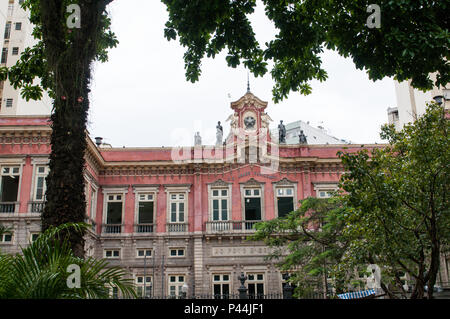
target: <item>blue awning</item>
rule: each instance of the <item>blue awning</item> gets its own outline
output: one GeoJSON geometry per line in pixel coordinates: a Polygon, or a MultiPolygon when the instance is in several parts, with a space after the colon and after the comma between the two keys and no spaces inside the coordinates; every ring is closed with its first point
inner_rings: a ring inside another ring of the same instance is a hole
{"type": "Polygon", "coordinates": [[[337,295],[341,299],[355,299],[362,298],[375,294],[375,290],[373,289],[369,289],[371,290],[360,291],[356,292],[351,292],[337,295]]]}

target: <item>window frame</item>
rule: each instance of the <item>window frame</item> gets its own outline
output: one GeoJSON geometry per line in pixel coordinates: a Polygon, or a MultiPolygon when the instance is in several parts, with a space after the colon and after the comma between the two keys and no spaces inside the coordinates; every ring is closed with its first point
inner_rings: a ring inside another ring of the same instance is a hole
{"type": "Polygon", "coordinates": [[[28,241],[29,239],[29,243],[33,243],[36,239],[33,240],[33,236],[37,235],[38,237],[41,233],[37,231],[30,231],[28,241]]]}
{"type": "Polygon", "coordinates": [[[6,98],[5,107],[8,108],[12,108],[14,105],[14,99],[12,98],[6,98]]]}
{"type": "Polygon", "coordinates": [[[186,251],[187,251],[186,247],[177,247],[173,246],[175,247],[169,247],[168,250],[168,258],[185,258],[186,256],[186,251]],[[171,253],[174,249],[176,251],[176,255],[172,255],[171,253]],[[179,251],[183,250],[183,254],[181,255],[179,255],[179,251]]]}
{"type": "Polygon", "coordinates": [[[274,204],[275,218],[281,217],[279,216],[278,201],[278,197],[293,197],[293,206],[294,212],[298,207],[298,182],[289,180],[286,178],[284,178],[279,181],[275,182],[272,182],[273,186],[274,200],[274,204]],[[293,193],[292,196],[283,195],[279,196],[277,191],[280,189],[293,189],[293,193]]]}
{"type": "Polygon", "coordinates": [[[320,196],[320,192],[333,192],[338,190],[339,189],[338,182],[320,182],[314,184],[315,197],[318,198],[327,199],[325,198],[329,198],[332,196],[320,196]]]}
{"type": "Polygon", "coordinates": [[[154,257],[153,256],[153,248],[136,248],[136,258],[141,259],[145,259],[154,257]],[[144,251],[144,256],[139,256],[139,251],[144,251]],[[148,257],[147,255],[147,251],[150,251],[150,255],[148,257]]]}
{"type": "MultiPolygon", "coordinates": [[[[106,188],[108,189],[103,189],[102,194],[103,192],[103,210],[102,223],[106,225],[107,225],[108,215],[107,217],[108,207],[108,203],[111,202],[122,202],[121,223],[122,226],[124,223],[124,217],[126,201],[126,194],[128,193],[128,189],[126,188],[106,188]],[[108,197],[112,195],[116,196],[118,195],[122,195],[121,200],[110,200],[108,197]]],[[[114,224],[109,224],[112,225],[116,225],[114,224]]]]}
{"type": "Polygon", "coordinates": [[[212,273],[211,276],[211,292],[214,299],[229,299],[232,293],[232,282],[231,277],[232,279],[231,273],[212,273]],[[221,293],[217,296],[221,296],[218,298],[216,298],[215,289],[215,285],[219,285],[221,293]],[[223,285],[228,285],[228,294],[224,294],[223,291],[223,285]],[[220,276],[220,280],[218,281],[215,280],[214,276],[220,276]],[[228,276],[228,280],[224,280],[222,276],[228,276]]]}
{"type": "Polygon", "coordinates": [[[153,294],[153,280],[152,275],[148,275],[146,274],[145,276],[140,274],[136,274],[135,277],[135,281],[136,293],[138,296],[138,298],[151,298],[153,294]],[[148,289],[150,290],[150,294],[147,296],[145,292],[144,290],[143,292],[144,284],[144,280],[145,282],[145,287],[146,291],[148,289]],[[138,288],[141,288],[143,293],[143,295],[139,295],[138,290],[138,288]],[[143,280],[143,282],[141,283],[139,282],[138,278],[142,278],[143,280]],[[147,281],[147,279],[148,278],[151,280],[147,281]]]}
{"type": "Polygon", "coordinates": [[[1,177],[5,176],[9,176],[13,175],[18,177],[18,186],[16,200],[13,202],[18,203],[19,203],[21,199],[20,197],[21,189],[22,174],[23,164],[21,163],[15,162],[5,163],[7,162],[0,164],[0,202],[2,202],[3,183],[2,182],[3,178],[1,177]],[[19,168],[18,173],[13,172],[10,174],[3,173],[3,168],[19,168]]]}
{"type": "Polygon", "coordinates": [[[232,185],[230,184],[227,186],[214,186],[208,185],[209,211],[209,216],[208,220],[218,222],[224,221],[228,221],[232,220],[232,208],[230,204],[232,203],[232,185]],[[218,218],[216,221],[214,218],[214,201],[217,200],[219,205],[218,206],[218,218]],[[223,200],[226,200],[227,209],[226,210],[227,218],[223,220],[223,213],[222,208],[223,200]],[[228,195],[222,195],[222,191],[226,190],[228,195]],[[214,196],[215,191],[219,192],[219,196],[214,196]]]}
{"type": "Polygon", "coordinates": [[[3,39],[5,40],[9,40],[11,37],[12,25],[12,21],[6,21],[5,26],[4,32],[4,36],[3,39]]]}
{"type": "Polygon", "coordinates": [[[143,200],[143,202],[153,202],[153,210],[152,215],[153,223],[153,229],[155,230],[156,221],[157,213],[157,199],[159,191],[159,189],[158,191],[159,185],[158,186],[148,187],[135,187],[134,186],[133,191],[135,193],[135,197],[134,220],[134,224],[138,225],[140,224],[139,217],[139,203],[141,202],[140,197],[142,195],[152,195],[153,200],[143,200]]]}
{"type": "Polygon", "coordinates": [[[49,172],[49,168],[47,163],[34,163],[34,167],[33,186],[32,191],[33,193],[31,198],[36,202],[43,202],[45,201],[46,187],[46,176],[47,178],[49,172]],[[43,177],[43,187],[42,199],[38,199],[36,198],[38,185],[38,179],[39,177],[43,177]],[[44,173],[39,173],[39,169],[40,167],[44,167],[44,173]]]}
{"type": "Polygon", "coordinates": [[[242,195],[242,221],[260,221],[265,220],[264,207],[264,194],[263,196],[264,190],[263,185],[259,186],[261,187],[253,186],[246,186],[243,188],[242,195]],[[259,198],[260,202],[260,219],[251,220],[247,220],[246,217],[246,199],[248,198],[259,198]],[[257,196],[255,193],[256,189],[257,190],[259,194],[257,196]],[[247,191],[251,191],[249,195],[247,195],[247,191]]]}
{"type": "Polygon", "coordinates": [[[189,217],[189,196],[190,192],[191,184],[184,184],[180,185],[165,185],[166,201],[166,224],[184,224],[188,225],[189,217]],[[177,207],[176,217],[176,221],[172,221],[171,214],[171,206],[173,200],[170,198],[175,194],[184,194],[184,200],[175,199],[175,202],[179,203],[182,202],[184,203],[184,217],[183,221],[179,222],[179,205],[175,206],[177,207]]]}
{"type": "Polygon", "coordinates": [[[0,235],[0,244],[8,245],[12,245],[14,240],[14,231],[8,231],[0,235]],[[7,235],[11,238],[9,239],[11,240],[7,241],[5,239],[7,235]]]}
{"type": "Polygon", "coordinates": [[[247,282],[246,280],[247,285],[248,297],[249,299],[262,299],[257,297],[261,295],[257,293],[257,285],[263,283],[263,288],[262,297],[263,299],[266,294],[266,273],[262,271],[249,271],[245,274],[247,277],[247,282]],[[253,285],[251,284],[255,285],[255,294],[253,298],[251,298],[250,292],[250,285],[253,285]],[[257,279],[258,274],[259,275],[263,275],[263,279],[261,280],[257,279]],[[254,279],[250,279],[251,274],[257,277],[254,279]]]}
{"type": "Polygon", "coordinates": [[[187,284],[187,275],[185,274],[180,273],[177,273],[173,274],[167,274],[167,295],[171,298],[180,298],[182,295],[182,290],[181,292],[182,287],[186,282],[187,284]],[[171,295],[171,286],[175,286],[175,295],[171,295]],[[176,281],[175,282],[171,282],[171,277],[176,277],[176,281]],[[183,281],[182,282],[178,281],[181,276],[183,277],[183,281]]]}
{"type": "Polygon", "coordinates": [[[98,187],[93,184],[91,184],[90,187],[90,207],[89,218],[93,221],[95,222],[96,221],[97,209],[98,191],[98,187]]]}
{"type": "Polygon", "coordinates": [[[121,255],[122,255],[120,247],[119,249],[115,248],[104,248],[103,251],[103,258],[108,259],[121,259],[121,255]],[[111,256],[107,256],[107,252],[110,251],[112,252],[111,256]],[[114,256],[114,252],[117,251],[118,251],[118,256],[114,256]]]}

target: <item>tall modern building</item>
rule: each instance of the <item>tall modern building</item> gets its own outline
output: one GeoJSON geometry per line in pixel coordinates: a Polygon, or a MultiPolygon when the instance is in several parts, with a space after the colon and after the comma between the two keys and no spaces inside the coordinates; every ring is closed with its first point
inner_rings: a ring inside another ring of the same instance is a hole
{"type": "Polygon", "coordinates": [[[388,108],[388,124],[394,124],[397,130],[402,129],[405,124],[413,122],[418,117],[425,113],[427,103],[434,101],[434,96],[443,96],[443,102],[447,110],[450,108],[450,89],[448,86],[444,88],[439,88],[435,87],[433,90],[425,92],[413,88],[408,81],[400,82],[395,81],[395,86],[397,105],[396,107],[388,108]]]}
{"type": "MultiPolygon", "coordinates": [[[[0,66],[10,67],[15,65],[24,49],[28,47],[32,47],[37,41],[31,36],[33,27],[28,18],[29,13],[21,8],[22,0],[2,0],[0,3],[0,32],[1,54],[0,66]]],[[[0,115],[50,115],[52,107],[52,101],[45,92],[43,98],[38,101],[27,101],[21,96],[20,91],[13,88],[8,81],[0,82],[0,115]]]]}

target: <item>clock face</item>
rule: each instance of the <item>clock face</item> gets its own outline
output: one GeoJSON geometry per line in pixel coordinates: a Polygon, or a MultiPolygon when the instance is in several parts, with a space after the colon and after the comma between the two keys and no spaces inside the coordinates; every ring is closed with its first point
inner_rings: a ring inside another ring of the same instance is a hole
{"type": "Polygon", "coordinates": [[[244,122],[246,130],[247,129],[253,129],[255,125],[256,121],[254,117],[252,116],[248,116],[244,118],[244,122]]]}

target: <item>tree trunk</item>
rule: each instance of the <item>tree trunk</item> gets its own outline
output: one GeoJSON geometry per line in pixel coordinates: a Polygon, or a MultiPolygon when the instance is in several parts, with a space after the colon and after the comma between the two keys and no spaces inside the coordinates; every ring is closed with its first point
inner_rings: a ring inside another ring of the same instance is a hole
{"type": "Polygon", "coordinates": [[[434,217],[431,223],[432,227],[432,233],[431,231],[432,238],[431,255],[430,268],[428,274],[428,299],[433,299],[434,288],[439,270],[440,264],[440,243],[437,238],[435,221],[434,217]]]}
{"type": "MultiPolygon", "coordinates": [[[[88,97],[91,74],[90,66],[97,53],[97,42],[101,28],[101,18],[108,0],[79,0],[81,11],[81,28],[67,29],[65,16],[66,10],[61,0],[46,0],[40,2],[42,29],[43,38],[45,45],[45,53],[49,70],[54,75],[54,90],[56,97],[54,101],[54,112],[51,117],[52,134],[51,139],[50,170],[47,180],[46,204],[42,217],[42,225],[43,231],[51,226],[55,226],[69,222],[83,222],[85,218],[84,168],[85,164],[86,136],[86,126],[89,103],[88,97]]],[[[84,258],[84,243],[83,234],[71,232],[68,236],[75,255],[84,258]]]]}

